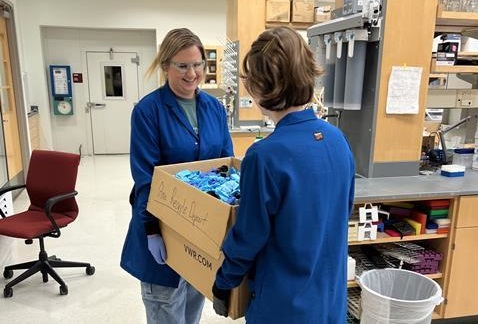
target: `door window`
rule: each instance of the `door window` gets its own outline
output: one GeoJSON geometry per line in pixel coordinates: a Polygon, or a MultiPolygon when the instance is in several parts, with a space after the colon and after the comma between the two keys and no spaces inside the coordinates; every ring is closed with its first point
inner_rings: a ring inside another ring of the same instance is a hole
{"type": "Polygon", "coordinates": [[[104,80],[105,98],[109,98],[113,97],[116,98],[120,97],[124,97],[123,82],[123,70],[121,66],[104,65],[104,80]]]}

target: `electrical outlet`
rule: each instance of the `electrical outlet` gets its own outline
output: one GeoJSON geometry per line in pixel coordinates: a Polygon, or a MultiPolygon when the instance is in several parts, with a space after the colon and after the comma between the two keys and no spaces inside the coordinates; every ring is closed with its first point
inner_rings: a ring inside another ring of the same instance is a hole
{"type": "Polygon", "coordinates": [[[461,102],[461,106],[471,106],[472,104],[472,100],[470,99],[462,99],[461,102]]]}
{"type": "Polygon", "coordinates": [[[472,106],[473,102],[473,94],[472,90],[458,90],[457,93],[457,106],[465,107],[469,107],[472,106]]]}
{"type": "Polygon", "coordinates": [[[251,97],[241,97],[239,100],[239,107],[242,108],[251,108],[252,106],[253,101],[251,97]]]}

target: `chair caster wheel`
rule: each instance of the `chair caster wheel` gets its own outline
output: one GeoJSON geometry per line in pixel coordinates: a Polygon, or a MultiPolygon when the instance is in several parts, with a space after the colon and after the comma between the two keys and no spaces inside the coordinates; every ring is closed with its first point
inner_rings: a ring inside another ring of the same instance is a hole
{"type": "Polygon", "coordinates": [[[95,273],[95,267],[93,266],[88,266],[90,267],[86,267],[86,274],[91,276],[92,275],[95,273]]]}
{"type": "Polygon", "coordinates": [[[4,270],[3,275],[3,276],[5,279],[9,279],[13,277],[13,270],[4,270]]]}
{"type": "Polygon", "coordinates": [[[9,298],[13,296],[13,289],[11,288],[5,288],[4,291],[4,296],[5,298],[9,298]]]}
{"type": "Polygon", "coordinates": [[[68,295],[68,288],[65,284],[64,286],[60,286],[59,291],[60,289],[60,295],[68,295]]]}
{"type": "Polygon", "coordinates": [[[44,283],[48,282],[48,274],[46,273],[42,273],[42,279],[44,283]]]}

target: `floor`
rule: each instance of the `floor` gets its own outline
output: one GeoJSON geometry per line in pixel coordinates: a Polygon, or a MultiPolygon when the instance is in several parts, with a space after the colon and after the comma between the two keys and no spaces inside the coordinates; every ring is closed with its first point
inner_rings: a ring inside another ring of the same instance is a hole
{"type": "MultiPolygon", "coordinates": [[[[79,193],[77,198],[80,209],[80,214],[77,220],[62,231],[61,239],[46,239],[45,245],[49,255],[56,255],[65,260],[90,262],[96,269],[96,273],[91,277],[86,275],[83,269],[63,269],[57,270],[69,287],[69,294],[65,296],[59,295],[59,285],[51,278],[48,283],[43,283],[40,274],[32,277],[14,287],[13,297],[6,299],[0,296],[0,323],[18,324],[95,323],[145,323],[145,316],[139,288],[139,282],[124,271],[119,266],[120,253],[130,218],[130,208],[128,202],[128,196],[132,183],[129,168],[129,158],[127,155],[105,156],[83,157],[81,161],[77,189],[79,193]]],[[[3,273],[3,266],[36,259],[38,251],[38,242],[26,246],[22,240],[0,237],[0,264],[3,273]]],[[[201,324],[229,323],[244,324],[244,319],[232,320],[217,316],[214,312],[210,302],[206,301],[201,324]]],[[[27,194],[23,193],[13,201],[15,211],[23,210],[28,205],[27,194]]],[[[1,277],[0,282],[2,287],[7,281],[1,277]]]]}

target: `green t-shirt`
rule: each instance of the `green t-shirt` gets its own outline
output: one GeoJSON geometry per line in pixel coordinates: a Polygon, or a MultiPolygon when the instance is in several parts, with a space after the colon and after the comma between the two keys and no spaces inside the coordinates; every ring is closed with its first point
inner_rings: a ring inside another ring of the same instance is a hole
{"type": "Polygon", "coordinates": [[[182,108],[187,117],[188,120],[192,126],[196,134],[198,133],[198,126],[197,117],[196,106],[196,102],[195,98],[193,99],[189,99],[177,98],[178,102],[182,108]]]}

